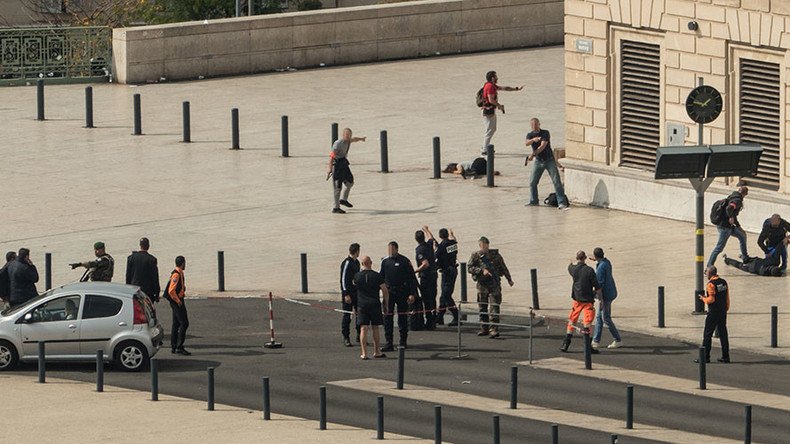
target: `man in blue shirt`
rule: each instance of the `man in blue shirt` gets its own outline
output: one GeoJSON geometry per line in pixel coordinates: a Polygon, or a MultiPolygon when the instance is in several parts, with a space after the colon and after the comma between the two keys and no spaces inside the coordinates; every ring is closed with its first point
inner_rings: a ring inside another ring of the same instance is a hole
{"type": "Polygon", "coordinates": [[[611,262],[605,256],[602,248],[599,247],[594,249],[594,259],[597,263],[596,268],[596,277],[602,289],[602,296],[596,316],[594,332],[592,340],[592,348],[598,348],[600,343],[604,322],[608,327],[610,332],[615,340],[606,348],[619,348],[622,343],[621,337],[611,317],[611,308],[613,300],[617,297],[617,291],[615,282],[613,279],[611,262]]]}
{"type": "Polygon", "coordinates": [[[569,209],[569,205],[560,176],[557,164],[551,146],[549,131],[541,129],[539,119],[533,117],[530,122],[532,131],[527,134],[526,139],[526,145],[532,148],[532,152],[528,155],[526,165],[529,161],[533,161],[530,184],[530,201],[525,205],[530,206],[535,206],[539,205],[538,194],[538,184],[544,171],[548,173],[553,183],[557,197],[558,205],[558,209],[563,210],[569,209]]]}

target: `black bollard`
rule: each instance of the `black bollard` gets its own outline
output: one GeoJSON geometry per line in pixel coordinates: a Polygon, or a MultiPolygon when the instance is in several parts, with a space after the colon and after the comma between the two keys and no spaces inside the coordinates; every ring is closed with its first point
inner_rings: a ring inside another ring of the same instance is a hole
{"type": "Polygon", "coordinates": [[[51,253],[45,253],[45,289],[48,290],[52,288],[52,257],[51,253]]]}
{"type": "Polygon", "coordinates": [[[224,262],[224,251],[218,251],[217,254],[218,278],[218,292],[225,292],[225,285],[224,262]]]}
{"type": "Polygon", "coordinates": [[[559,428],[557,424],[554,424],[550,427],[552,427],[552,444],[559,444],[559,428]]]}
{"type": "Polygon", "coordinates": [[[510,409],[517,409],[517,402],[518,380],[518,366],[512,366],[511,369],[510,394],[510,409]]]}
{"type": "Polygon", "coordinates": [[[289,157],[289,136],[288,117],[289,116],[285,115],[281,117],[281,153],[282,157],[289,157]]]}
{"type": "Polygon", "coordinates": [[[433,137],[433,179],[441,179],[441,158],[440,137],[433,137]]]}
{"type": "Polygon", "coordinates": [[[435,421],[435,439],[434,437],[435,444],[442,444],[442,422],[441,405],[434,405],[435,421]]]}
{"type": "Polygon", "coordinates": [[[45,343],[41,340],[38,344],[38,383],[46,383],[45,352],[45,343]]]}
{"type": "Polygon", "coordinates": [[[487,145],[487,187],[495,187],[494,178],[494,145],[487,145]]]}
{"type": "Polygon", "coordinates": [[[377,396],[377,440],[384,440],[384,396],[377,396]]]}
{"type": "Polygon", "coordinates": [[[706,389],[706,349],[703,347],[699,347],[699,356],[698,360],[699,364],[699,389],[704,390],[706,389]]]}
{"type": "Polygon", "coordinates": [[[381,161],[381,173],[389,173],[388,162],[388,146],[387,131],[383,129],[380,133],[380,139],[381,161]]]}
{"type": "Polygon", "coordinates": [[[133,110],[134,130],[133,135],[142,135],[141,109],[141,95],[138,93],[133,95],[133,110]]]}
{"type": "Polygon", "coordinates": [[[665,328],[665,290],[664,286],[658,286],[658,328],[665,328]]]}
{"type": "Polygon", "coordinates": [[[208,394],[207,407],[208,411],[214,411],[214,367],[208,367],[207,371],[208,377],[208,394]]]}
{"type": "Polygon", "coordinates": [[[85,128],[94,128],[93,107],[93,90],[92,86],[87,86],[85,89],[85,128]]]}
{"type": "Polygon", "coordinates": [[[44,109],[45,105],[44,96],[44,79],[38,79],[36,83],[37,83],[37,120],[41,121],[45,121],[45,114],[44,109]]]}
{"type": "Polygon", "coordinates": [[[398,357],[397,380],[397,389],[402,390],[404,386],[404,371],[405,351],[405,347],[399,345],[398,350],[398,357]]]}
{"type": "Polygon", "coordinates": [[[300,256],[301,280],[301,291],[304,295],[308,293],[308,282],[307,259],[307,253],[301,253],[300,256]]]}
{"type": "Polygon", "coordinates": [[[159,392],[158,383],[158,360],[153,358],[150,359],[151,383],[151,401],[158,401],[158,390],[159,392]]]}
{"type": "MultiPolygon", "coordinates": [[[[460,267],[460,284],[461,300],[462,304],[459,306],[463,306],[468,300],[467,289],[467,262],[461,262],[460,267]]],[[[460,319],[462,321],[466,321],[467,319],[466,315],[462,313],[460,319]]]]}
{"type": "Polygon", "coordinates": [[[634,387],[631,385],[627,385],[627,400],[626,423],[626,429],[633,429],[633,399],[634,387]]]}
{"type": "Polygon", "coordinates": [[[778,347],[778,306],[771,306],[771,347],[774,348],[778,347]]]}
{"type": "Polygon", "coordinates": [[[592,355],[591,336],[589,332],[584,333],[584,349],[585,369],[592,370],[592,355]]]}
{"type": "Polygon", "coordinates": [[[232,147],[230,148],[236,150],[240,149],[239,121],[239,112],[238,108],[233,108],[231,111],[232,147]]]}
{"type": "Polygon", "coordinates": [[[96,392],[103,392],[104,382],[104,354],[103,350],[96,350],[96,392]]]}
{"type": "Polygon", "coordinates": [[[182,102],[182,134],[183,132],[182,141],[184,143],[191,143],[191,127],[190,104],[189,100],[182,102]]]}
{"type": "Polygon", "coordinates": [[[339,137],[339,128],[338,123],[332,123],[331,126],[331,145],[333,145],[335,141],[337,141],[339,137]]]}
{"type": "Polygon", "coordinates": [[[493,424],[493,444],[499,444],[500,442],[500,416],[498,415],[493,415],[492,420],[493,424]]]}
{"type": "Polygon", "coordinates": [[[321,386],[319,390],[319,395],[320,399],[319,400],[320,404],[319,413],[319,426],[320,430],[326,430],[327,428],[326,398],[326,386],[321,386]]]}
{"type": "Polygon", "coordinates": [[[537,269],[530,269],[531,278],[532,298],[532,308],[535,310],[540,310],[539,296],[538,289],[538,284],[537,269]]]}
{"type": "Polygon", "coordinates": [[[752,405],[746,405],[745,407],[744,442],[746,444],[750,444],[752,437],[752,405]]]}
{"type": "Polygon", "coordinates": [[[270,394],[269,377],[262,377],[263,389],[263,420],[271,420],[270,394]]]}

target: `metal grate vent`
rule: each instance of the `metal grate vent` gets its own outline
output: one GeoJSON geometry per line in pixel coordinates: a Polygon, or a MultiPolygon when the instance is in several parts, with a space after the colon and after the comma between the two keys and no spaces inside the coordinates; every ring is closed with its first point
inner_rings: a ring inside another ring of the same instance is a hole
{"type": "Polygon", "coordinates": [[[651,170],[655,169],[656,150],[660,143],[660,46],[642,42],[622,40],[620,51],[621,70],[620,87],[620,133],[621,165],[651,170]]]}
{"type": "Polygon", "coordinates": [[[781,120],[780,69],[779,64],[741,58],[740,62],[739,123],[739,141],[743,143],[747,142],[760,144],[764,149],[760,159],[757,176],[743,179],[747,184],[773,189],[779,188],[781,120]]]}

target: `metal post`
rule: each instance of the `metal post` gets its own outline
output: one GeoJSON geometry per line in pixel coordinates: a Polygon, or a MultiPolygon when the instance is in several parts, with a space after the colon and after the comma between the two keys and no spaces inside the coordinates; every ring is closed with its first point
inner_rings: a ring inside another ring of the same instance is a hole
{"type": "Polygon", "coordinates": [[[440,137],[433,137],[433,179],[441,179],[441,158],[440,137]]]}
{"type": "Polygon", "coordinates": [[[331,144],[335,144],[333,143],[338,140],[339,136],[339,127],[338,123],[333,122],[331,125],[331,144]]]}
{"type": "Polygon", "coordinates": [[[510,409],[517,409],[517,402],[518,380],[518,366],[512,366],[511,369],[510,394],[510,409]]]}
{"type": "Polygon", "coordinates": [[[493,415],[492,419],[493,425],[493,444],[499,444],[500,442],[500,416],[498,415],[493,415]]]}
{"type": "Polygon", "coordinates": [[[746,405],[745,407],[744,442],[746,444],[750,444],[752,437],[752,405],[746,405]]]}
{"type": "Polygon", "coordinates": [[[381,167],[381,173],[389,173],[388,160],[388,146],[387,131],[383,129],[380,133],[381,167]]]}
{"type": "Polygon", "coordinates": [[[48,290],[52,288],[52,253],[45,253],[45,289],[48,290]]]}
{"type": "Polygon", "coordinates": [[[289,137],[288,116],[284,114],[281,118],[281,148],[282,154],[281,152],[282,157],[289,157],[289,137]]]}
{"type": "Polygon", "coordinates": [[[96,350],[96,392],[103,392],[104,382],[104,354],[103,350],[96,350]]]}
{"type": "Polygon", "coordinates": [[[38,383],[46,383],[45,355],[45,343],[42,341],[38,341],[38,383]]]}
{"type": "Polygon", "coordinates": [[[217,254],[218,278],[218,292],[225,292],[225,285],[224,262],[224,251],[218,251],[217,254]]]}
{"type": "Polygon", "coordinates": [[[141,94],[137,93],[133,95],[133,112],[134,130],[133,135],[142,135],[141,105],[141,94]]]}
{"type": "Polygon", "coordinates": [[[248,10],[248,16],[253,16],[254,6],[253,0],[247,0],[248,10]]]}
{"type": "Polygon", "coordinates": [[[531,278],[532,298],[532,307],[536,310],[540,310],[539,297],[538,288],[538,284],[537,269],[530,269],[531,278]]]}
{"type": "Polygon", "coordinates": [[[270,392],[269,377],[262,377],[263,389],[263,420],[270,420],[271,418],[270,396],[270,392]]]}
{"type": "Polygon", "coordinates": [[[214,411],[214,367],[208,367],[207,371],[208,375],[208,398],[207,407],[208,411],[214,411]]]}
{"type": "Polygon", "coordinates": [[[704,347],[700,347],[699,350],[699,389],[704,390],[706,389],[706,350],[704,347]]]}
{"type": "Polygon", "coordinates": [[[45,109],[44,88],[44,79],[38,79],[36,83],[37,85],[37,120],[41,121],[45,121],[45,114],[44,107],[45,109]]]}
{"type": "Polygon", "coordinates": [[[631,385],[627,385],[627,400],[626,423],[626,429],[633,429],[633,401],[634,387],[631,385]]]}
{"type": "MultiPolygon", "coordinates": [[[[695,264],[696,278],[694,308],[693,314],[702,314],[704,311],[704,303],[697,297],[704,294],[704,230],[705,211],[704,193],[707,186],[696,188],[696,247],[695,264]]],[[[698,145],[703,147],[703,138],[704,126],[701,122],[698,127],[698,145]]],[[[698,77],[698,86],[703,86],[704,82],[704,78],[698,77]]]]}
{"type": "Polygon", "coordinates": [[[377,440],[384,440],[384,396],[377,396],[377,440]]]}
{"type": "Polygon", "coordinates": [[[529,364],[531,365],[533,361],[533,330],[534,328],[533,323],[534,313],[533,308],[530,308],[529,315],[529,341],[528,354],[529,364]]]}
{"type": "Polygon", "coordinates": [[[307,259],[307,253],[301,253],[300,256],[301,280],[301,291],[304,295],[308,293],[308,282],[307,259]]]}
{"type": "Polygon", "coordinates": [[[441,405],[434,405],[435,421],[435,436],[434,440],[435,444],[442,444],[442,422],[441,405]]]}
{"type": "Polygon", "coordinates": [[[552,430],[552,444],[559,444],[559,428],[557,424],[554,424],[551,426],[552,430]]]}
{"type": "MultiPolygon", "coordinates": [[[[462,304],[459,304],[459,307],[468,301],[467,296],[467,262],[460,262],[460,296],[462,304]]],[[[461,316],[459,313],[459,320],[467,321],[466,315],[461,316]]]]}
{"type": "Polygon", "coordinates": [[[232,145],[231,149],[240,149],[239,121],[239,112],[238,108],[233,108],[231,111],[232,140],[232,145]]]}
{"type": "Polygon", "coordinates": [[[182,130],[183,134],[182,141],[184,143],[191,143],[191,127],[190,104],[189,100],[182,103],[182,130]]]}
{"type": "Polygon", "coordinates": [[[153,358],[150,359],[151,383],[151,401],[158,401],[158,360],[153,358]]]}
{"type": "Polygon", "coordinates": [[[487,187],[495,187],[494,180],[494,145],[487,145],[487,187]]]}
{"type": "Polygon", "coordinates": [[[319,426],[320,430],[327,430],[326,395],[326,386],[321,386],[319,390],[319,400],[320,404],[319,413],[319,426]]]}
{"type": "Polygon", "coordinates": [[[87,86],[85,89],[85,120],[86,118],[85,128],[94,128],[93,107],[93,90],[92,86],[87,86]]]}
{"type": "Polygon", "coordinates": [[[585,332],[584,335],[584,351],[585,365],[585,369],[590,370],[592,369],[592,355],[591,336],[589,332],[585,332]]]}
{"type": "Polygon", "coordinates": [[[236,10],[235,8],[236,13],[236,17],[240,17],[241,15],[241,0],[236,0],[236,10]]]}
{"type": "Polygon", "coordinates": [[[658,286],[658,328],[665,328],[665,286],[658,286]]]}
{"type": "Polygon", "coordinates": [[[397,389],[402,390],[404,386],[404,371],[405,351],[405,347],[401,346],[398,346],[398,356],[397,379],[397,389]]]}
{"type": "Polygon", "coordinates": [[[778,348],[778,306],[771,306],[771,348],[778,348]]]}

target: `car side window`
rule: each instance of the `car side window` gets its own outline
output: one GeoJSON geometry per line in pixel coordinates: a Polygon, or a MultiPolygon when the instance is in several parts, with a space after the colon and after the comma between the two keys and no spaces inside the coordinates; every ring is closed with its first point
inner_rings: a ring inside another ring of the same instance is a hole
{"type": "Polygon", "coordinates": [[[49,322],[77,320],[81,297],[77,295],[72,295],[58,298],[45,303],[35,308],[32,312],[32,318],[34,322],[49,322]]]}
{"type": "Polygon", "coordinates": [[[87,295],[84,309],[82,319],[89,319],[113,317],[119,313],[123,305],[123,301],[117,298],[107,296],[87,295]]]}

